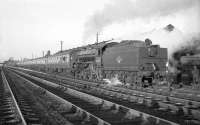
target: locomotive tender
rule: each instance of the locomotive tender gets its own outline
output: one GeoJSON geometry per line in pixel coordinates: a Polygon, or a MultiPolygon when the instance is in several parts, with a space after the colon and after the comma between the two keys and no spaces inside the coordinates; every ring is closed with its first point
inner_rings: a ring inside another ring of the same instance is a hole
{"type": "Polygon", "coordinates": [[[125,40],[118,43],[111,41],[106,41],[76,48],[67,50],[61,52],[61,51],[53,55],[32,59],[21,61],[17,63],[17,66],[38,70],[48,72],[62,72],[74,76],[74,78],[89,80],[95,80],[110,79],[117,76],[119,80],[124,83],[138,83],[146,81],[151,83],[153,79],[158,79],[165,76],[166,70],[167,57],[168,57],[166,48],[162,48],[158,45],[153,45],[150,39],[146,39],[145,41],[133,40],[125,40]]]}

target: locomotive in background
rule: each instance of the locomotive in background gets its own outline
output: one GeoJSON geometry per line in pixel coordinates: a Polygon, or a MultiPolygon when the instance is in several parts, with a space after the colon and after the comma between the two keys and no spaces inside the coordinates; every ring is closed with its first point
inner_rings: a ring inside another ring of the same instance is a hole
{"type": "Polygon", "coordinates": [[[182,83],[181,84],[192,86],[191,85],[197,86],[195,85],[200,84],[200,48],[200,43],[199,38],[197,39],[193,39],[195,40],[190,41],[190,43],[176,51],[172,56],[173,56],[173,60],[171,62],[171,68],[172,66],[175,70],[173,73],[175,77],[174,79],[174,83],[178,84],[182,83]]]}
{"type": "Polygon", "coordinates": [[[166,73],[166,64],[168,59],[167,50],[166,48],[162,48],[158,45],[153,45],[150,39],[146,39],[145,41],[133,40],[125,40],[120,42],[106,41],[76,48],[58,52],[51,56],[50,53],[43,57],[21,61],[16,64],[17,66],[37,70],[47,72],[55,72],[64,73],[71,76],[75,78],[87,80],[95,80],[110,79],[116,77],[123,83],[134,83],[147,82],[151,83],[155,79],[161,79],[165,77],[166,73]]]}
{"type": "Polygon", "coordinates": [[[200,55],[196,55],[190,56],[189,55],[181,57],[182,67],[184,67],[180,70],[182,70],[182,80],[183,84],[189,85],[187,84],[191,85],[191,83],[196,84],[200,84],[200,77],[199,79],[200,75],[199,73],[200,69],[200,55]]]}

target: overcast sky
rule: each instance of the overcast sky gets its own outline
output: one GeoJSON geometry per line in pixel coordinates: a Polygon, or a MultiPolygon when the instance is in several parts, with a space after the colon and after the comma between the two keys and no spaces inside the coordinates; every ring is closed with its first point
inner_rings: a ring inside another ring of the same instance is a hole
{"type": "Polygon", "coordinates": [[[146,37],[151,37],[156,43],[160,44],[164,47],[171,47],[167,45],[173,46],[174,41],[169,42],[162,39],[167,39],[165,33],[159,34],[160,29],[171,23],[176,27],[176,31],[175,35],[170,35],[180,42],[186,36],[197,35],[200,31],[200,26],[199,22],[200,17],[199,0],[0,0],[0,60],[4,60],[13,57],[16,59],[25,58],[29,58],[42,56],[42,51],[51,50],[52,54],[60,49],[60,40],[64,41],[63,48],[68,49],[95,42],[95,36],[96,32],[100,32],[100,40],[107,40],[112,38],[117,39],[144,39],[146,37]]]}

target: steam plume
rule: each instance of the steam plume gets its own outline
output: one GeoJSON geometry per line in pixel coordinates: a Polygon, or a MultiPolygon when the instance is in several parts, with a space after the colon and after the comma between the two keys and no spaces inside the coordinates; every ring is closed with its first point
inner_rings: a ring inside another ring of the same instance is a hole
{"type": "Polygon", "coordinates": [[[147,20],[151,17],[156,16],[165,16],[176,12],[182,10],[189,8],[196,4],[200,4],[198,0],[134,0],[136,1],[130,0],[112,0],[110,4],[105,5],[104,10],[100,11],[97,12],[88,19],[85,25],[84,39],[86,39],[97,32],[101,32],[104,28],[114,23],[119,22],[124,22],[128,20],[133,20],[137,18],[141,18],[145,20],[147,20]]]}
{"type": "Polygon", "coordinates": [[[185,41],[186,38],[182,32],[175,26],[171,24],[168,25],[163,28],[157,29],[149,33],[145,33],[147,34],[143,35],[143,39],[145,39],[145,37],[146,37],[150,38],[153,42],[154,44],[158,44],[162,46],[163,47],[168,48],[168,56],[170,59],[172,55],[178,48],[179,50],[179,47],[185,44],[186,44],[185,41]]]}
{"type": "Polygon", "coordinates": [[[109,86],[122,85],[123,83],[119,81],[121,80],[119,80],[117,75],[116,75],[110,79],[104,79],[104,80],[107,84],[109,86]]]}

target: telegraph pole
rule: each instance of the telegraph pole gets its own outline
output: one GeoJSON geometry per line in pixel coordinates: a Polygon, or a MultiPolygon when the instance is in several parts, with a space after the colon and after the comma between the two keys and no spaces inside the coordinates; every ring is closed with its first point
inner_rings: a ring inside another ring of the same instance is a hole
{"type": "Polygon", "coordinates": [[[42,51],[42,55],[44,58],[44,51],[42,51]]]}
{"type": "Polygon", "coordinates": [[[98,45],[98,40],[99,34],[97,31],[96,38],[96,42],[98,45]]]}
{"type": "Polygon", "coordinates": [[[61,51],[62,53],[63,42],[65,41],[60,41],[61,47],[61,51]]]}

